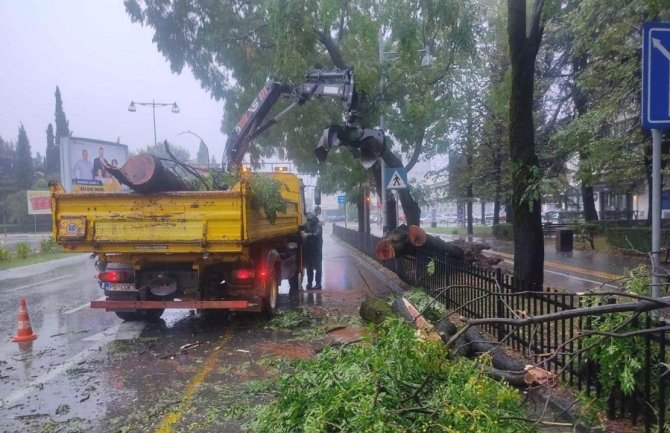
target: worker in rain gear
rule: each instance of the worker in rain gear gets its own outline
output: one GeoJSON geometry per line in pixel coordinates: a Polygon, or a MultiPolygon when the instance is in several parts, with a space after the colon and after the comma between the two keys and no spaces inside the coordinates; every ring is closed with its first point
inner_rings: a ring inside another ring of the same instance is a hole
{"type": "Polygon", "coordinates": [[[312,289],[321,290],[322,268],[322,248],[323,244],[322,231],[322,226],[317,216],[311,212],[306,213],[307,222],[304,227],[303,235],[304,239],[303,244],[303,255],[305,263],[307,275],[307,291],[312,289]],[[312,286],[313,279],[315,284],[312,286]]]}

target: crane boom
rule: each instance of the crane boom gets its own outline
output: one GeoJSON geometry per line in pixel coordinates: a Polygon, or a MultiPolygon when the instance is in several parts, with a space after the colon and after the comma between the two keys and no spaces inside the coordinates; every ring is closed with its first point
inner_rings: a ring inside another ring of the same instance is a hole
{"type": "Polygon", "coordinates": [[[348,69],[342,70],[336,70],[331,71],[313,70],[308,73],[303,83],[296,85],[291,85],[269,78],[250,106],[242,116],[234,130],[228,137],[225,148],[225,155],[227,159],[227,168],[230,169],[241,164],[250,144],[255,138],[280,120],[287,112],[311,99],[325,98],[338,99],[342,102],[345,110],[349,112],[353,109],[354,101],[354,86],[353,71],[348,69]],[[286,98],[294,100],[291,105],[271,119],[263,122],[272,108],[280,98],[286,98]]]}

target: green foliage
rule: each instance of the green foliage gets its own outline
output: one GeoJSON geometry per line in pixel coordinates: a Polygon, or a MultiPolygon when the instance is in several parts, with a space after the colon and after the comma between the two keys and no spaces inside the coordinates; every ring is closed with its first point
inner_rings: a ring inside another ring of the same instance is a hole
{"type": "Polygon", "coordinates": [[[296,309],[282,310],[270,321],[264,326],[268,329],[293,329],[305,326],[312,326],[317,322],[317,318],[315,317],[306,310],[302,308],[294,308],[296,309]]]}
{"type": "Polygon", "coordinates": [[[0,247],[0,262],[5,262],[9,261],[11,257],[10,253],[8,249],[3,247],[0,247]]]}
{"type": "Polygon", "coordinates": [[[531,431],[535,430],[514,418],[522,416],[519,394],[511,388],[486,377],[471,361],[460,359],[452,360],[441,342],[421,340],[409,326],[397,319],[390,319],[366,336],[363,344],[346,346],[339,349],[327,348],[315,359],[295,362],[294,372],[283,376],[277,383],[277,400],[259,410],[258,416],[248,427],[253,433],[324,432],[331,431],[380,433],[441,431],[454,433],[485,432],[489,433],[531,431]]]}
{"type": "Polygon", "coordinates": [[[585,223],[580,223],[575,226],[574,229],[576,235],[585,241],[588,242],[592,250],[596,250],[595,249],[594,239],[596,235],[601,233],[601,225],[597,222],[583,222],[585,223]]]}
{"type": "MultiPolygon", "coordinates": [[[[621,227],[613,227],[605,229],[605,235],[607,243],[612,247],[623,251],[647,253],[650,251],[651,241],[651,228],[647,227],[633,227],[629,228],[621,227]]],[[[661,232],[661,245],[670,245],[670,230],[664,229],[661,232]]]]}
{"type": "Polygon", "coordinates": [[[4,207],[6,214],[6,219],[7,223],[22,223],[28,221],[30,217],[27,210],[27,197],[25,189],[10,193],[2,202],[2,206],[4,207]]]}
{"type": "Polygon", "coordinates": [[[513,225],[510,223],[499,223],[501,224],[496,224],[492,226],[492,230],[493,236],[497,239],[509,241],[513,241],[514,239],[513,225]]]}
{"type": "Polygon", "coordinates": [[[285,213],[287,209],[287,203],[280,193],[287,187],[269,174],[261,173],[252,173],[249,177],[248,181],[252,208],[258,211],[263,211],[271,224],[275,224],[278,213],[285,213]]]}
{"type": "MultiPolygon", "coordinates": [[[[381,109],[387,111],[387,129],[396,139],[401,150],[407,153],[420,152],[422,148],[434,149],[445,135],[452,100],[448,95],[455,56],[467,56],[475,45],[471,35],[477,10],[468,2],[417,1],[405,0],[393,2],[345,2],[330,0],[296,1],[266,0],[196,3],[186,0],[125,0],[124,4],[131,20],[153,28],[157,48],[170,62],[173,71],[180,72],[187,66],[214,98],[226,100],[222,129],[231,132],[244,111],[249,107],[269,75],[290,82],[301,82],[306,71],[318,64],[325,69],[351,67],[356,71],[356,86],[359,96],[363,98],[361,113],[363,126],[376,126],[381,109]],[[384,31],[386,51],[395,53],[383,63],[379,63],[379,29],[384,31]],[[420,66],[425,47],[431,50],[433,65],[427,69],[420,66]],[[387,85],[380,89],[382,73],[387,85]]],[[[313,155],[314,146],[326,126],[343,122],[341,103],[323,100],[295,110],[256,140],[247,151],[253,164],[265,157],[281,152],[296,164],[302,173],[321,173],[323,192],[348,191],[368,176],[348,151],[332,151],[324,165],[318,165],[313,155]]],[[[279,102],[270,116],[285,108],[285,102],[279,102]]]]}
{"type": "MultiPolygon", "coordinates": [[[[602,395],[608,395],[609,391],[616,389],[621,390],[624,395],[630,395],[644,383],[640,370],[644,364],[645,350],[645,338],[641,336],[622,338],[616,338],[591,335],[583,338],[583,347],[590,347],[586,353],[587,358],[598,365],[597,369],[599,382],[604,391],[602,395]]],[[[644,329],[646,325],[644,317],[637,317],[631,312],[623,312],[604,315],[591,318],[589,329],[604,332],[624,333],[644,329]]],[[[623,291],[628,293],[649,296],[651,282],[648,267],[641,266],[628,272],[628,277],[622,285],[623,291]]],[[[585,301],[585,306],[594,306],[609,301],[598,297],[587,297],[585,301]]],[[[608,300],[616,302],[630,302],[630,298],[622,297],[615,297],[608,300]]]]}
{"type": "Polygon", "coordinates": [[[446,317],[447,311],[443,304],[442,304],[429,295],[424,291],[420,289],[415,289],[404,293],[403,296],[411,302],[419,311],[423,313],[424,317],[431,322],[434,323],[446,317]]]}
{"type": "Polygon", "coordinates": [[[45,170],[45,174],[48,179],[58,179],[60,175],[59,171],[60,169],[60,155],[58,147],[55,140],[53,125],[49,122],[46,132],[46,143],[45,170]]]}
{"type": "Polygon", "coordinates": [[[24,259],[28,257],[31,253],[32,251],[30,245],[26,242],[21,242],[16,245],[16,249],[15,251],[16,257],[20,259],[24,259]]]}
{"type": "Polygon", "coordinates": [[[285,213],[287,209],[287,202],[280,193],[287,188],[283,183],[268,173],[253,173],[247,174],[236,171],[231,172],[218,168],[210,168],[209,172],[203,177],[204,184],[199,181],[194,181],[194,187],[208,190],[227,189],[232,188],[242,180],[248,185],[251,206],[254,210],[263,212],[270,223],[275,224],[278,213],[285,213]]]}
{"type": "Polygon", "coordinates": [[[32,186],[34,173],[33,170],[33,163],[30,144],[24,127],[22,123],[19,128],[17,145],[16,150],[16,157],[17,155],[15,171],[18,185],[20,189],[28,189],[32,186]]]}
{"type": "Polygon", "coordinates": [[[61,247],[60,247],[52,237],[48,237],[50,238],[45,238],[41,240],[40,247],[40,253],[45,254],[58,253],[62,251],[61,247]]]}

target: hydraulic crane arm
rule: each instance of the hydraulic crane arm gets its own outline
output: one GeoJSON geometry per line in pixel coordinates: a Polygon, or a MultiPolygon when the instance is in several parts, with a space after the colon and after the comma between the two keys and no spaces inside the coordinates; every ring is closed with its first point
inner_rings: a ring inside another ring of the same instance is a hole
{"type": "Polygon", "coordinates": [[[352,112],[354,103],[354,85],[353,72],[347,69],[329,71],[313,70],[308,73],[304,82],[298,85],[289,85],[269,78],[262,89],[241,118],[234,130],[228,137],[225,148],[225,155],[227,159],[227,168],[230,169],[241,164],[250,144],[255,138],[280,120],[287,112],[311,99],[325,98],[339,99],[347,112],[352,112]],[[269,120],[263,122],[266,117],[279,98],[286,98],[294,100],[288,107],[269,120]]]}

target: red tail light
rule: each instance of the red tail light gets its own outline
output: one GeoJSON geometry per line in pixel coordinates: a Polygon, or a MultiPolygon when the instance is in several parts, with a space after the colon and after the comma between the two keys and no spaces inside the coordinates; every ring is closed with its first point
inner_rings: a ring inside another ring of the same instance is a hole
{"type": "Polygon", "coordinates": [[[98,276],[99,280],[103,282],[111,282],[115,283],[124,282],[128,282],[131,276],[129,272],[123,271],[107,271],[101,272],[98,276]]]}
{"type": "Polygon", "coordinates": [[[237,280],[246,280],[253,279],[254,277],[254,273],[253,269],[249,269],[243,268],[241,269],[237,269],[233,271],[233,278],[237,280]]]}
{"type": "Polygon", "coordinates": [[[267,270],[263,268],[263,269],[260,270],[259,274],[261,279],[265,279],[268,275],[268,274],[267,270]]]}

